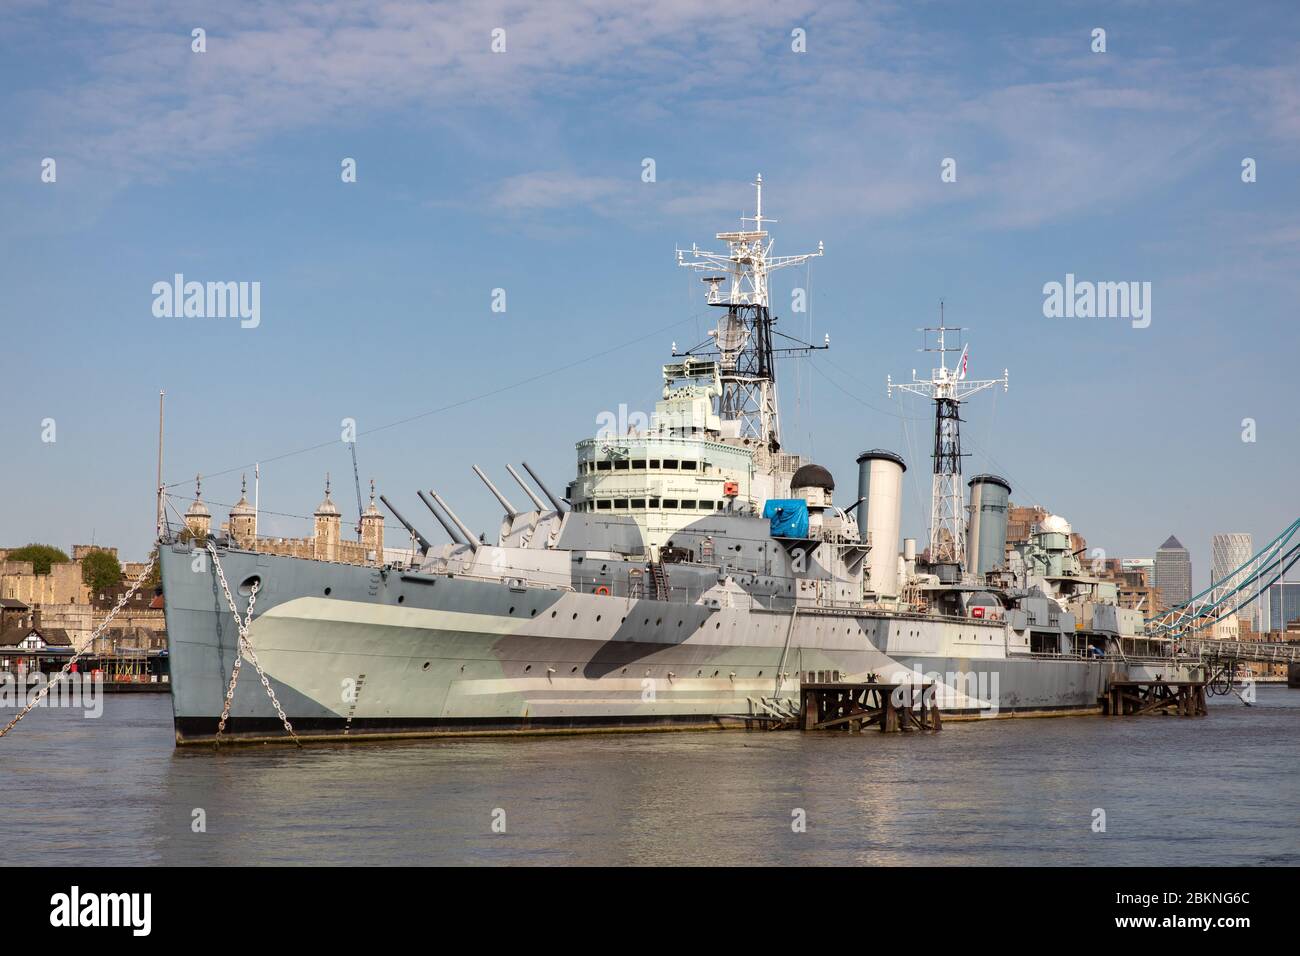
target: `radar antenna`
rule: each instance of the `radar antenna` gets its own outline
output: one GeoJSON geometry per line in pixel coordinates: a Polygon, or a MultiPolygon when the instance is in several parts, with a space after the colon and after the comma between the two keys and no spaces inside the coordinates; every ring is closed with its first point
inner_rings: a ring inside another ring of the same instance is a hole
{"type": "Polygon", "coordinates": [[[895,383],[887,375],[887,393],[891,396],[895,389],[933,399],[935,406],[932,503],[930,534],[930,559],[932,564],[954,564],[963,570],[966,566],[966,524],[963,503],[959,404],[976,393],[1001,383],[1006,391],[1009,386],[1009,373],[1006,369],[1001,380],[966,380],[969,356],[968,345],[960,348],[947,346],[948,333],[964,333],[964,328],[947,327],[944,322],[944,303],[940,301],[940,326],[918,329],[923,335],[923,351],[939,353],[941,363],[928,380],[918,379],[914,369],[911,383],[895,383]],[[948,369],[945,356],[951,352],[961,352],[956,367],[948,369]]]}
{"type": "Polygon", "coordinates": [[[779,448],[779,421],[775,376],[775,356],[779,353],[801,353],[826,348],[794,340],[796,347],[780,349],[773,348],[773,325],[777,320],[770,315],[768,276],[774,270],[803,263],[825,253],[821,242],[816,253],[787,256],[771,256],[773,243],[763,225],[777,221],[763,216],[762,197],[762,174],[755,180],[756,202],[754,217],[741,217],[742,230],[716,233],[716,238],[727,243],[727,253],[715,253],[692,245],[691,250],[677,249],[678,264],[686,268],[711,273],[702,280],[709,286],[707,304],[727,310],[710,334],[712,340],[685,353],[692,354],[717,351],[722,389],[718,412],[723,421],[739,421],[739,436],[758,439],[772,449],[779,448]],[[720,285],[729,280],[729,289],[723,290],[720,285]]]}

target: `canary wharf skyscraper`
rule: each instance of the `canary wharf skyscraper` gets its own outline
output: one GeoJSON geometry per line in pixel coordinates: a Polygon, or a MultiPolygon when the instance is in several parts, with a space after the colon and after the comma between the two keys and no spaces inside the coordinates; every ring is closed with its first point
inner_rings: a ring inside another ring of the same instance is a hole
{"type": "Polygon", "coordinates": [[[1158,550],[1155,557],[1155,585],[1161,589],[1163,601],[1169,608],[1186,602],[1192,597],[1192,571],[1189,551],[1172,534],[1158,550]]]}
{"type": "MultiPolygon", "coordinates": [[[[1245,572],[1233,574],[1250,559],[1254,552],[1252,535],[1248,533],[1221,533],[1212,536],[1212,555],[1211,582],[1217,582],[1228,579],[1216,592],[1216,598],[1224,597],[1234,605],[1250,599],[1248,595],[1241,593],[1228,597],[1226,596],[1249,575],[1245,572]]],[[[1259,602],[1253,602],[1238,613],[1238,617],[1256,627],[1259,602]]]]}

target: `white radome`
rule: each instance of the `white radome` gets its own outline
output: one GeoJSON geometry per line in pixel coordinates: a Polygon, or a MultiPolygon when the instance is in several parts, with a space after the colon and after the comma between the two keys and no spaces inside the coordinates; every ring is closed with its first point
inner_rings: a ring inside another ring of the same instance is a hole
{"type": "Polygon", "coordinates": [[[1051,533],[1070,534],[1072,530],[1070,523],[1064,518],[1058,515],[1053,514],[1046,517],[1040,524],[1041,531],[1051,533]]]}

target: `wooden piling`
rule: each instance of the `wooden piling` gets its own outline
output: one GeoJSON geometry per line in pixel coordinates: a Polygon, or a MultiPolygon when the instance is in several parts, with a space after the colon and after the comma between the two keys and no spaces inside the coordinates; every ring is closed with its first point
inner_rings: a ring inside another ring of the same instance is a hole
{"type": "Polygon", "coordinates": [[[1121,680],[1111,679],[1104,699],[1106,714],[1111,717],[1140,716],[1155,714],[1175,715],[1185,717],[1203,716],[1207,714],[1205,681],[1121,680]]]}
{"type": "Polygon", "coordinates": [[[803,730],[837,730],[860,733],[873,725],[882,733],[921,731],[936,734],[941,728],[938,710],[934,702],[935,685],[908,685],[873,682],[855,683],[810,683],[801,685],[801,709],[803,730]]]}

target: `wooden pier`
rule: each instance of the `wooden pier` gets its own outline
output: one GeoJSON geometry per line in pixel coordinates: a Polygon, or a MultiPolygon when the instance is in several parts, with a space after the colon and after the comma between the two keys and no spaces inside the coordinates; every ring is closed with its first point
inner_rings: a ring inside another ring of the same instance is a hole
{"type": "Polygon", "coordinates": [[[1106,715],[1113,717],[1159,714],[1194,717],[1207,715],[1205,681],[1119,680],[1112,679],[1103,702],[1106,715]]]}
{"type": "Polygon", "coordinates": [[[935,703],[935,684],[915,685],[877,683],[838,683],[807,683],[800,686],[801,699],[802,729],[806,731],[823,730],[861,732],[874,725],[882,733],[915,731],[937,733],[941,730],[941,719],[935,703]]]}

